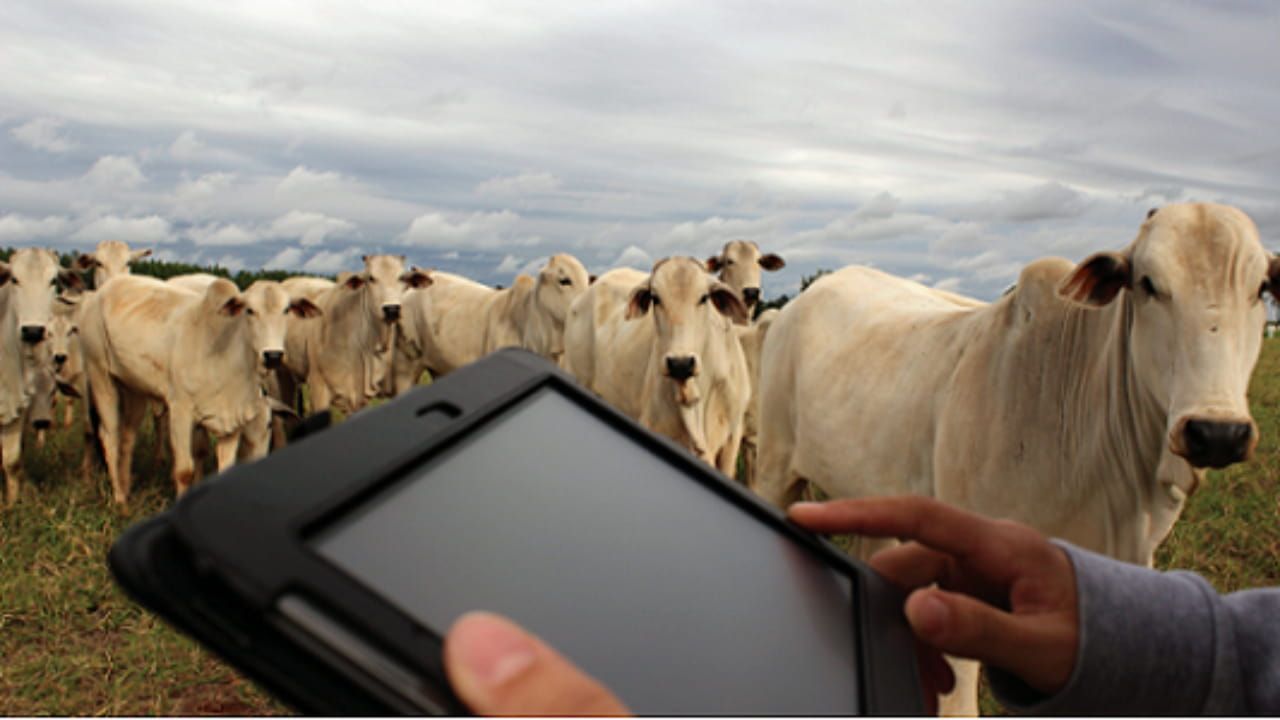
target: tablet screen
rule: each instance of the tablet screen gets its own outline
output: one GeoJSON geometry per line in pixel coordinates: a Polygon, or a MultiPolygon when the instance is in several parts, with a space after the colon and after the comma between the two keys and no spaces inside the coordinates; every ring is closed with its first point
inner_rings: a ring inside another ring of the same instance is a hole
{"type": "Polygon", "coordinates": [[[311,545],[318,553],[426,626],[444,631],[465,611],[481,609],[502,613],[534,631],[610,687],[634,711],[644,714],[855,714],[859,711],[852,583],[792,542],[548,386],[531,395],[317,535],[311,545]]]}

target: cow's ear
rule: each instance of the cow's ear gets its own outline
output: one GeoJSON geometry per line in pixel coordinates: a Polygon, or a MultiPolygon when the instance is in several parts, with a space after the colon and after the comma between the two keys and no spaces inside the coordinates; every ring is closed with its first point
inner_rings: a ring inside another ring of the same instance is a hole
{"type": "Polygon", "coordinates": [[[9,280],[11,276],[11,269],[7,262],[0,262],[0,286],[6,284],[9,280]]]}
{"type": "Polygon", "coordinates": [[[73,270],[61,270],[58,274],[57,279],[60,284],[69,291],[76,292],[85,290],[85,283],[79,273],[73,270]]]}
{"type": "Polygon", "coordinates": [[[82,271],[87,271],[102,265],[92,253],[78,255],[73,263],[73,267],[82,271]]]}
{"type": "Polygon", "coordinates": [[[365,285],[366,281],[362,275],[357,273],[352,273],[341,281],[342,285],[348,289],[353,290],[357,290],[365,285]]]}
{"type": "Polygon", "coordinates": [[[765,271],[776,271],[785,267],[785,262],[782,257],[773,253],[760,256],[758,263],[765,271]]]}
{"type": "Polygon", "coordinates": [[[152,255],[152,249],[141,249],[143,250],[138,250],[131,253],[129,262],[131,263],[136,262],[152,255]]]}
{"type": "Polygon", "coordinates": [[[434,282],[428,273],[415,267],[401,275],[400,280],[414,288],[423,288],[431,285],[434,282]]]}
{"type": "Polygon", "coordinates": [[[723,264],[719,255],[708,257],[705,262],[707,271],[711,273],[716,273],[722,268],[723,264]]]}
{"type": "Polygon", "coordinates": [[[310,318],[318,316],[322,314],[322,310],[307,298],[299,298],[291,302],[286,311],[300,318],[310,318]]]}
{"type": "Polygon", "coordinates": [[[1132,286],[1131,264],[1126,256],[1111,251],[1092,255],[1074,269],[1059,287],[1058,292],[1061,297],[1091,307],[1102,307],[1114,300],[1122,290],[1132,286]]]}
{"type": "Polygon", "coordinates": [[[1267,286],[1273,298],[1280,303],[1280,256],[1272,256],[1269,262],[1268,271],[1268,281],[1267,286]]]}
{"type": "Polygon", "coordinates": [[[223,303],[219,310],[219,314],[231,317],[238,316],[247,306],[245,302],[238,295],[230,298],[223,303]]]}
{"type": "Polygon", "coordinates": [[[750,313],[742,299],[730,287],[718,282],[709,293],[710,298],[717,311],[736,324],[741,325],[749,325],[750,313]]]}
{"type": "Polygon", "coordinates": [[[642,317],[647,313],[654,300],[651,290],[650,284],[646,281],[631,291],[624,319],[631,320],[642,317]]]}

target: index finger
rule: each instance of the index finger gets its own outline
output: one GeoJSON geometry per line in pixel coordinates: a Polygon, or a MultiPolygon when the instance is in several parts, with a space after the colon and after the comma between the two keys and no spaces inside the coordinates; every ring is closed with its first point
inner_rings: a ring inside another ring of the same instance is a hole
{"type": "Polygon", "coordinates": [[[874,537],[890,537],[916,541],[931,548],[962,558],[973,558],[984,546],[983,538],[995,529],[995,523],[987,518],[949,506],[936,500],[919,496],[835,500],[822,503],[796,503],[788,509],[789,518],[810,530],[831,533],[852,533],[874,537]]]}

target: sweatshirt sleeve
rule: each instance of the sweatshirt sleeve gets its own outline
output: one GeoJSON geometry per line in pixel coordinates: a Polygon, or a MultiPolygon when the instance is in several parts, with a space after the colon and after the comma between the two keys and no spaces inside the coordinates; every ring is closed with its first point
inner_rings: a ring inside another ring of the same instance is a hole
{"type": "Polygon", "coordinates": [[[1280,714],[1280,588],[1252,590],[1221,596],[1202,577],[1188,572],[1161,572],[1121,562],[1059,542],[1068,555],[1076,571],[1080,629],[1075,669],[1066,686],[1050,698],[1036,692],[1005,672],[988,667],[988,675],[997,698],[1014,713],[1042,715],[1217,715],[1280,714]]]}

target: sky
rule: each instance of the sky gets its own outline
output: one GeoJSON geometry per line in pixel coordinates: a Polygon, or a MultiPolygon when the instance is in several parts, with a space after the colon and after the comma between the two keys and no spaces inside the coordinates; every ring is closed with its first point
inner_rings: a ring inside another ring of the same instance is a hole
{"type": "Polygon", "coordinates": [[[1149,208],[1176,201],[1216,201],[1241,207],[1253,217],[1268,248],[1280,247],[1280,2],[912,2],[711,2],[274,2],[5,0],[0,13],[0,244],[89,250],[102,239],[122,239],[171,260],[328,273],[359,268],[363,253],[403,253],[410,262],[504,285],[558,251],[573,253],[594,273],[624,265],[645,269],[664,255],[713,255],[728,239],[749,239],[787,259],[786,269],[765,276],[764,296],[795,292],[803,275],[856,262],[986,300],[998,296],[1033,258],[1055,255],[1073,260],[1128,244],[1149,208]]]}

